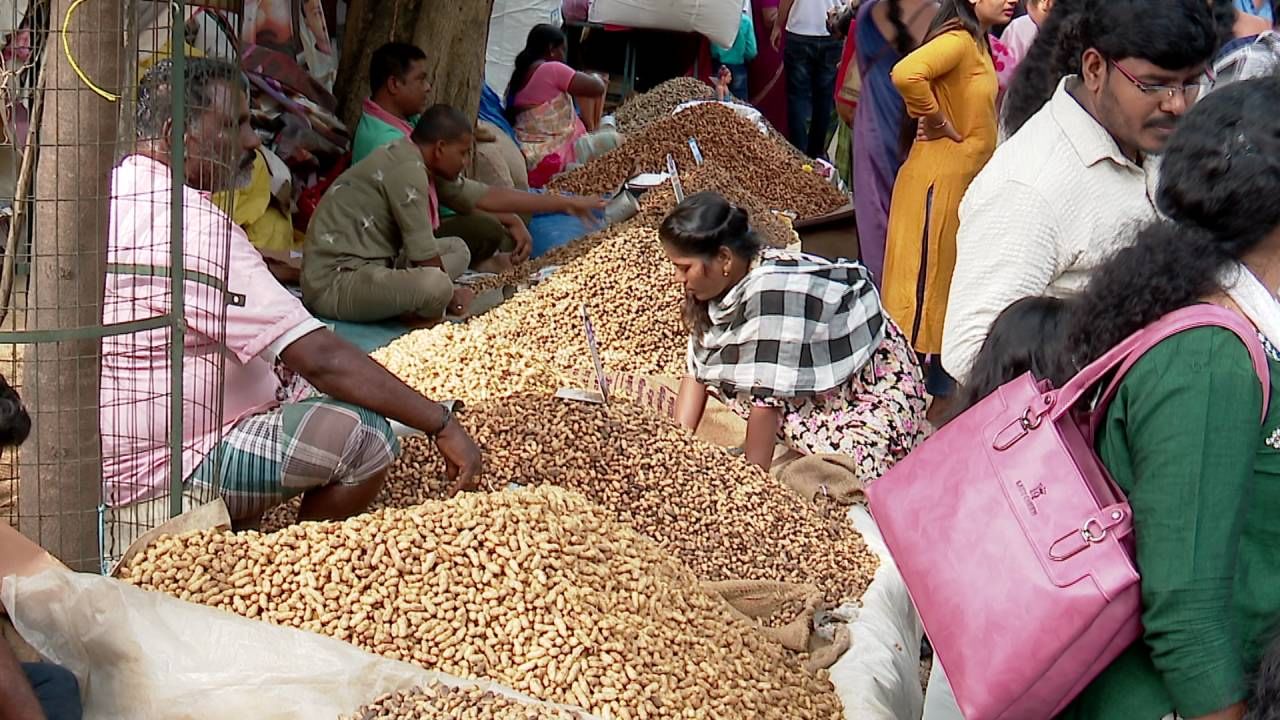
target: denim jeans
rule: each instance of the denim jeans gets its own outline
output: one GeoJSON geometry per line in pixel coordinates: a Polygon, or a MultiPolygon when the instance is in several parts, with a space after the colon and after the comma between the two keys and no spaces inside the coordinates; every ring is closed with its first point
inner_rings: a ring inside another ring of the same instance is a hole
{"type": "Polygon", "coordinates": [[[841,41],[832,37],[815,37],[798,35],[787,32],[783,55],[787,91],[789,138],[793,145],[811,157],[825,159],[827,141],[835,106],[834,97],[835,84],[843,47],[841,41]]]}
{"type": "Polygon", "coordinates": [[[82,710],[78,682],[74,674],[59,666],[46,663],[23,663],[22,667],[48,720],[81,720],[82,710]]]}

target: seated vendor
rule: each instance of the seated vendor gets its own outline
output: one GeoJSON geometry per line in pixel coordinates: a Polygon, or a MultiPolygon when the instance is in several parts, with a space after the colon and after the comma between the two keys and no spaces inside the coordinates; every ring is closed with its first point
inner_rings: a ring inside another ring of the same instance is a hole
{"type": "Polygon", "coordinates": [[[268,509],[301,494],[301,520],[342,519],[365,511],[378,493],[398,448],[388,417],[432,436],[459,488],[473,487],[481,466],[480,450],[446,407],[415,392],[357,348],[334,334],[273,278],[241,228],[210,202],[207,195],[246,184],[260,141],[250,126],[246,81],[237,66],[213,59],[189,58],[182,79],[188,111],[183,149],[171,147],[171,109],[177,101],[171,61],[160,61],[138,83],[137,151],[123,159],[112,173],[104,324],[150,321],[169,312],[172,288],[169,277],[172,163],[176,152],[184,152],[183,229],[184,268],[183,427],[170,428],[170,354],[174,338],[167,324],[102,340],[101,413],[104,491],[110,524],[154,523],[167,516],[171,463],[182,463],[181,474],[196,499],[216,491],[226,503],[236,528],[254,528],[268,509]],[[170,457],[170,432],[183,433],[182,457],[170,457]]]}
{"type": "Polygon", "coordinates": [[[339,177],[320,202],[307,233],[302,276],[303,300],[309,308],[322,316],[349,322],[373,322],[396,319],[413,324],[440,320],[447,312],[462,314],[471,298],[470,290],[453,285],[468,266],[468,247],[458,238],[442,237],[438,208],[446,203],[460,212],[531,213],[568,212],[593,222],[592,213],[604,207],[603,199],[534,194],[503,188],[493,188],[461,177],[472,147],[473,129],[466,116],[452,107],[437,104],[424,113],[410,136],[381,147],[339,177]],[[396,266],[403,252],[408,267],[396,266]]]}
{"type": "MultiPolygon", "coordinates": [[[[427,107],[430,90],[426,53],[412,44],[394,42],[383,45],[373,53],[370,64],[370,85],[373,95],[364,101],[363,113],[357,127],[352,148],[352,163],[360,163],[378,148],[409,135],[418,119],[427,107]]],[[[446,201],[439,206],[439,231],[442,236],[459,237],[470,251],[470,267],[481,272],[501,272],[527,259],[532,247],[531,237],[522,219],[514,213],[493,214],[482,212],[459,213],[446,201]]]]}
{"type": "Polygon", "coordinates": [[[748,214],[714,193],[700,193],[687,198],[666,217],[658,234],[686,294],[685,320],[691,334],[688,352],[689,375],[681,382],[677,402],[677,420],[688,429],[697,429],[710,391],[746,420],[745,458],[768,470],[779,442],[802,454],[839,454],[855,460],[863,483],[872,483],[923,440],[927,431],[925,390],[919,363],[900,330],[885,316],[869,273],[859,262],[830,262],[814,256],[765,248],[749,226],[748,214]]]}
{"type": "Polygon", "coordinates": [[[622,140],[614,129],[598,129],[607,87],[605,81],[595,75],[576,71],[564,62],[567,41],[563,31],[552,25],[540,24],[530,31],[525,48],[518,54],[506,97],[507,111],[521,143],[530,169],[530,182],[536,186],[535,178],[545,180],[558,173],[589,161],[617,147],[622,140]],[[575,102],[581,109],[581,116],[575,108],[575,102]]]}

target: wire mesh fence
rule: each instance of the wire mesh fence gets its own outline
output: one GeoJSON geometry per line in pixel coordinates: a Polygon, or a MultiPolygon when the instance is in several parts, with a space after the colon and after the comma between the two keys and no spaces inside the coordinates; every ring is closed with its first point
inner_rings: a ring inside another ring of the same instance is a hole
{"type": "Polygon", "coordinates": [[[213,488],[184,484],[202,458],[202,438],[221,427],[226,319],[230,222],[209,213],[210,195],[240,172],[241,154],[224,127],[233,93],[212,91],[207,77],[192,77],[206,57],[237,59],[236,16],[225,7],[147,0],[0,0],[0,34],[6,34],[0,69],[3,145],[0,149],[0,227],[5,239],[0,292],[0,370],[22,394],[34,422],[30,440],[0,463],[0,515],[76,569],[101,569],[136,537],[190,504],[213,499],[213,488]]]}

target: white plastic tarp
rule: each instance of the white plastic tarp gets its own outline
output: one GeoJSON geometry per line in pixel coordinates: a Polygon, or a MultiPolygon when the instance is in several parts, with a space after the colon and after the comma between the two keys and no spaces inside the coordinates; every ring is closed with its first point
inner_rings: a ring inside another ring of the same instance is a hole
{"type": "Polygon", "coordinates": [[[385,693],[436,683],[451,687],[477,687],[534,704],[538,701],[496,684],[453,677],[373,655],[342,641],[299,630],[277,626],[140,589],[109,577],[74,572],[56,567],[28,577],[8,576],[0,587],[0,599],[19,634],[44,657],[72,671],[81,685],[86,720],[312,720],[345,716],[385,693]]]}
{"type": "Polygon", "coordinates": [[[843,704],[845,718],[852,720],[914,720],[921,717],[924,699],[919,677],[921,644],[923,629],[909,597],[905,584],[884,543],[877,526],[864,506],[858,504],[850,511],[849,518],[862,535],[869,548],[880,557],[880,565],[871,585],[863,597],[855,619],[849,625],[852,637],[851,649],[831,668],[831,679],[843,704]]]}
{"type": "Polygon", "coordinates": [[[543,23],[560,25],[562,21],[561,0],[496,0],[491,15],[486,56],[485,78],[488,85],[500,95],[504,95],[514,67],[514,60],[524,46],[529,32],[535,25],[543,23]]]}
{"type": "Polygon", "coordinates": [[[733,45],[739,30],[743,5],[742,0],[593,0],[589,15],[591,22],[629,27],[700,33],[717,45],[728,48],[733,45]]]}
{"type": "Polygon", "coordinates": [[[727,102],[712,100],[694,100],[681,104],[674,109],[673,115],[679,114],[691,108],[708,103],[717,103],[725,106],[733,110],[739,115],[755,124],[762,134],[767,136],[769,132],[769,127],[763,115],[753,107],[739,103],[727,102]]]}

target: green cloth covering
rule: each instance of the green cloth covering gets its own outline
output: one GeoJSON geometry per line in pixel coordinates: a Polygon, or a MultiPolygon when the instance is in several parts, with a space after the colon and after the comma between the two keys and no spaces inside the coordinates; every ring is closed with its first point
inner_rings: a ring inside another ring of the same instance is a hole
{"type": "MultiPolygon", "coordinates": [[[[352,144],[352,165],[356,164],[366,158],[373,150],[405,137],[402,129],[388,123],[382,119],[365,112],[359,121],[352,144]]],[[[454,216],[458,213],[442,204],[438,211],[442,218],[454,216]]],[[[408,119],[408,123],[411,127],[416,125],[420,116],[415,115],[408,119]]]]}
{"type": "Polygon", "coordinates": [[[712,43],[711,50],[712,58],[722,64],[730,64],[737,65],[746,64],[757,56],[758,50],[753,18],[750,12],[743,12],[741,17],[739,30],[733,45],[727,49],[722,49],[712,43]]]}
{"type": "Polygon", "coordinates": [[[840,177],[849,187],[853,187],[852,129],[836,116],[836,136],[838,140],[837,151],[833,161],[840,177]]]}
{"type": "MultiPolygon", "coordinates": [[[[1255,672],[1280,615],[1280,451],[1280,403],[1272,402],[1260,428],[1261,388],[1244,345],[1231,332],[1217,327],[1189,330],[1168,339],[1142,357],[1123,382],[1099,433],[1100,457],[1130,501],[1134,513],[1138,568],[1141,573],[1144,635],[1094,681],[1060,717],[1068,719],[1159,720],[1172,712],[1193,719],[1246,699],[1249,675],[1255,672]]],[[[1271,362],[1271,386],[1280,385],[1280,364],[1271,362]]]]}

